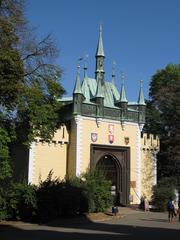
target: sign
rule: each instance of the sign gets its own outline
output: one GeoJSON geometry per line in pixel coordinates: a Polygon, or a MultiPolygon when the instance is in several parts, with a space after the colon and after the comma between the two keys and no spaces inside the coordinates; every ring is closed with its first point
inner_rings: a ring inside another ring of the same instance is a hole
{"type": "Polygon", "coordinates": [[[91,138],[92,142],[96,142],[98,137],[97,133],[91,133],[91,138]]]}

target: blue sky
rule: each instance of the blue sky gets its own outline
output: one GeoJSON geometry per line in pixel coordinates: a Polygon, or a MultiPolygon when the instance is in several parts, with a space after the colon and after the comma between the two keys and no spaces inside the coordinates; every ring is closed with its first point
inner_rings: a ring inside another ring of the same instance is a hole
{"type": "MultiPolygon", "coordinates": [[[[176,64],[180,62],[180,0],[28,0],[26,11],[26,15],[31,25],[38,27],[38,32],[39,37],[51,32],[60,51],[60,55],[56,62],[65,70],[62,79],[62,84],[67,92],[67,95],[70,96],[74,87],[76,73],[77,59],[82,56],[88,55],[87,63],[88,67],[88,76],[94,78],[95,64],[95,55],[99,32],[99,24],[103,24],[103,40],[105,55],[105,72],[106,80],[111,81],[112,67],[112,62],[116,61],[116,84],[119,89],[121,85],[120,76],[122,70],[125,74],[125,85],[127,97],[129,101],[137,101],[140,82],[142,78],[145,97],[148,98],[149,84],[152,76],[159,69],[165,68],[168,63],[176,64]]],[[[81,76],[83,76],[83,61],[81,64],[81,76]]]]}

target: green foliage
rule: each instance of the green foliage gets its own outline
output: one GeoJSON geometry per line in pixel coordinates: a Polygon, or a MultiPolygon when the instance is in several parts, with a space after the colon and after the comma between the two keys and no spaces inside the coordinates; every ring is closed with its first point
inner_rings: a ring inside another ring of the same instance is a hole
{"type": "Polygon", "coordinates": [[[3,220],[8,218],[8,213],[7,198],[7,191],[5,191],[5,189],[1,187],[0,190],[0,220],[3,220]]]}
{"type": "Polygon", "coordinates": [[[32,185],[28,185],[24,183],[12,183],[12,184],[9,189],[7,195],[7,199],[8,215],[10,218],[20,220],[18,219],[25,220],[31,220],[35,217],[37,208],[36,188],[36,187],[32,185]]]}
{"type": "Polygon", "coordinates": [[[89,212],[104,212],[112,205],[112,197],[110,191],[110,182],[106,180],[103,175],[98,172],[92,171],[93,172],[88,171],[88,172],[79,177],[74,177],[66,180],[52,179],[52,170],[45,181],[41,181],[38,187],[32,185],[28,185],[24,183],[14,183],[10,182],[5,184],[0,190],[0,219],[9,219],[26,220],[30,221],[37,220],[46,222],[59,217],[83,214],[89,212]]]}
{"type": "Polygon", "coordinates": [[[173,184],[174,180],[173,178],[164,178],[160,180],[156,186],[154,186],[153,191],[153,196],[152,201],[155,206],[160,210],[165,211],[163,210],[167,210],[167,203],[170,197],[171,197],[173,200],[175,196],[174,193],[175,188],[175,184],[173,184]]]}
{"type": "Polygon", "coordinates": [[[99,171],[94,171],[87,171],[86,173],[82,175],[84,192],[85,195],[88,200],[88,211],[91,212],[103,212],[107,210],[112,204],[113,199],[112,198],[110,188],[111,190],[111,185],[110,181],[106,180],[105,176],[99,171]]]}
{"type": "Polygon", "coordinates": [[[179,180],[180,170],[180,144],[178,144],[180,141],[180,93],[180,64],[174,65],[170,64],[166,66],[166,68],[158,71],[152,78],[150,85],[150,99],[147,105],[147,114],[145,130],[149,132],[158,134],[160,137],[160,152],[158,155],[158,177],[161,178],[167,177],[174,176],[179,180]]]}
{"type": "Polygon", "coordinates": [[[30,220],[32,221],[36,215],[37,208],[36,187],[32,185],[28,185],[25,183],[14,183],[10,181],[1,185],[0,192],[0,219],[7,219],[26,220],[30,220]]]}
{"type": "Polygon", "coordinates": [[[11,151],[10,147],[13,145],[15,140],[21,144],[25,144],[29,146],[36,137],[40,137],[46,140],[51,140],[60,123],[59,114],[61,104],[57,99],[62,96],[64,90],[60,82],[62,71],[60,67],[56,65],[55,61],[57,56],[58,51],[50,34],[41,40],[37,40],[36,33],[27,23],[24,12],[24,0],[1,0],[0,3],[0,180],[4,179],[12,174],[11,163],[11,151]]]}
{"type": "Polygon", "coordinates": [[[38,211],[38,218],[42,221],[47,221],[62,216],[68,216],[80,214],[85,213],[86,209],[82,207],[85,205],[85,201],[86,201],[85,197],[83,195],[83,190],[81,185],[77,184],[78,180],[74,178],[74,179],[69,180],[65,181],[61,181],[58,179],[52,179],[52,172],[50,172],[46,180],[40,183],[40,184],[37,191],[38,211]]]}
{"type": "Polygon", "coordinates": [[[10,141],[10,137],[9,137],[7,132],[5,128],[1,128],[0,126],[0,185],[2,180],[3,181],[5,180],[3,179],[10,178],[12,175],[12,170],[10,161],[9,156],[9,152],[8,145],[10,141]]]}

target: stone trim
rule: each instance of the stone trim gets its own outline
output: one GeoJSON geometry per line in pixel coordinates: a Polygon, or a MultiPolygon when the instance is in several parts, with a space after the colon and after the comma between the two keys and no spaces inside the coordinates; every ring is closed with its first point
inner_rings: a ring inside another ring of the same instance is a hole
{"type": "Polygon", "coordinates": [[[138,197],[137,202],[140,203],[141,193],[141,131],[139,126],[137,126],[136,137],[136,170],[137,182],[136,180],[137,191],[136,189],[137,195],[138,197]]]}
{"type": "Polygon", "coordinates": [[[81,125],[82,117],[79,115],[78,114],[75,118],[76,126],[76,153],[75,157],[76,155],[75,164],[75,175],[78,176],[81,174],[81,168],[82,164],[81,160],[82,152],[82,123],[81,125]]]}
{"type": "Polygon", "coordinates": [[[34,177],[35,161],[35,144],[37,143],[33,142],[32,141],[29,151],[29,158],[28,173],[28,184],[29,184],[33,183],[34,177]]]}

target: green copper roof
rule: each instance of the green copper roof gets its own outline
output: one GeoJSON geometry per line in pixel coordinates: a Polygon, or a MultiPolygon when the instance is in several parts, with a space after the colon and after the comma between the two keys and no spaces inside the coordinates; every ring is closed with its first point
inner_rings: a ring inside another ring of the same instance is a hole
{"type": "Polygon", "coordinates": [[[114,103],[119,100],[120,96],[119,92],[118,92],[117,88],[113,83],[109,82],[106,81],[104,85],[102,87],[99,80],[99,84],[98,85],[96,80],[91,78],[85,77],[82,83],[82,88],[81,86],[82,92],[83,94],[86,99],[85,101],[88,102],[90,102],[92,98],[97,97],[103,97],[104,99],[104,105],[108,107],[115,107],[115,105],[114,103]]]}
{"type": "Polygon", "coordinates": [[[140,105],[146,105],[144,99],[144,97],[142,85],[142,81],[141,79],[140,86],[140,90],[139,94],[138,103],[140,105]]]}
{"type": "Polygon", "coordinates": [[[98,81],[96,92],[96,93],[95,97],[104,98],[103,91],[103,89],[100,78],[98,81]]]}
{"type": "Polygon", "coordinates": [[[80,93],[78,94],[82,94],[81,86],[80,75],[80,66],[76,67],[79,68],[77,70],[77,74],[76,81],[73,93],[75,94],[80,93]]]}
{"type": "Polygon", "coordinates": [[[99,34],[98,46],[97,47],[96,56],[101,56],[105,57],[103,46],[102,37],[102,25],[100,25],[99,34]]]}
{"type": "Polygon", "coordinates": [[[89,102],[91,98],[91,93],[89,88],[88,79],[86,76],[85,77],[82,83],[82,87],[80,88],[82,88],[82,92],[83,94],[86,99],[86,101],[88,101],[89,102]]]}

